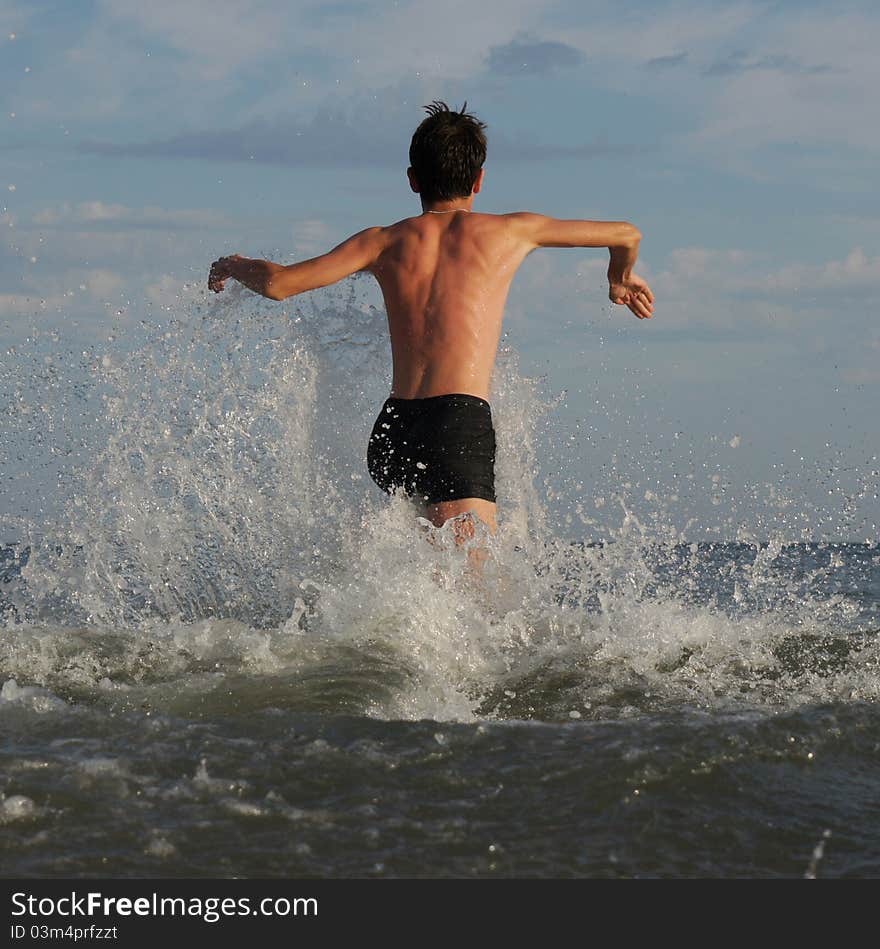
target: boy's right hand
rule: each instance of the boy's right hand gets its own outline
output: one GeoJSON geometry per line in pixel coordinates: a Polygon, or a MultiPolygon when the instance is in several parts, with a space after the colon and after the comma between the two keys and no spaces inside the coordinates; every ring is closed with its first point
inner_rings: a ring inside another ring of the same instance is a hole
{"type": "Polygon", "coordinates": [[[222,257],[212,263],[209,274],[208,281],[208,288],[216,293],[223,291],[225,286],[226,280],[233,276],[235,262],[245,259],[240,255],[234,253],[233,255],[222,257]]]}
{"type": "Polygon", "coordinates": [[[615,281],[609,278],[609,297],[614,304],[625,305],[640,319],[649,319],[653,314],[653,294],[646,281],[632,273],[630,276],[620,281],[615,281]]]}

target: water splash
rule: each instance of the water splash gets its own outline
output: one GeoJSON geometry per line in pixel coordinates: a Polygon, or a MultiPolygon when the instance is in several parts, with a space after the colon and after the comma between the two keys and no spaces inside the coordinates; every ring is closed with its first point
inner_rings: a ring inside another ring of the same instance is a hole
{"type": "Polygon", "coordinates": [[[65,701],[166,710],[190,716],[287,707],[401,718],[467,719],[483,717],[563,719],[625,716],[660,707],[744,708],[878,697],[878,550],[876,545],[787,544],[781,536],[728,544],[689,544],[656,507],[650,521],[636,512],[621,489],[618,522],[602,544],[573,543],[555,536],[535,482],[540,469],[537,447],[551,401],[519,373],[514,352],[501,352],[492,398],[498,429],[498,492],[503,501],[498,536],[476,538],[491,554],[482,577],[476,578],[446,529],[431,529],[401,500],[389,504],[365,476],[364,452],[374,413],[387,393],[389,357],[383,315],[354,282],[294,310],[271,310],[236,292],[207,307],[193,293],[144,341],[83,350],[77,359],[46,358],[46,340],[34,338],[29,358],[14,353],[6,411],[12,436],[6,462],[22,472],[41,465],[54,501],[6,523],[0,674],[19,688],[39,687],[65,701]],[[53,398],[37,395],[34,364],[53,398]]]}

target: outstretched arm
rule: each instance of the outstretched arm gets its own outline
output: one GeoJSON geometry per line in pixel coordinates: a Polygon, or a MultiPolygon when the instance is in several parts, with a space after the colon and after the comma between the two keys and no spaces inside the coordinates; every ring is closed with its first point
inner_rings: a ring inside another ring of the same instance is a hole
{"type": "Polygon", "coordinates": [[[652,317],[654,297],[647,283],[632,272],[637,256],[642,233],[628,222],[608,222],[577,220],[562,220],[531,213],[513,215],[521,222],[527,240],[533,247],[608,247],[610,254],[608,273],[610,299],[615,303],[625,305],[640,319],[652,317]]]}
{"type": "Polygon", "coordinates": [[[220,258],[212,264],[208,280],[208,288],[218,293],[223,290],[227,279],[234,279],[256,292],[270,299],[279,300],[310,290],[326,286],[357,272],[370,269],[383,249],[383,228],[375,227],[358,233],[327,253],[318,257],[285,266],[265,260],[247,258],[236,255],[220,258]]]}

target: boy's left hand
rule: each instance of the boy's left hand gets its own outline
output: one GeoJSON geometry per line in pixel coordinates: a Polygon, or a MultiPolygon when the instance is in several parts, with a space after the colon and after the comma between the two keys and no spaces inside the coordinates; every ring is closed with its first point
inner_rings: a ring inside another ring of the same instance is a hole
{"type": "Polygon", "coordinates": [[[620,281],[609,280],[609,296],[613,303],[620,305],[626,305],[639,319],[649,319],[653,316],[654,296],[647,282],[634,274],[632,274],[620,281]]]}

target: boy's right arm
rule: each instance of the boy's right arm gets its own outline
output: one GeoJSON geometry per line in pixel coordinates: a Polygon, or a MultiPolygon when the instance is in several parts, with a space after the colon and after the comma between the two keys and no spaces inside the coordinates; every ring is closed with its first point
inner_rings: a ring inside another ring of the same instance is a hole
{"type": "Polygon", "coordinates": [[[282,300],[300,293],[326,286],[372,266],[384,246],[384,228],[374,227],[356,234],[324,255],[285,266],[270,261],[246,258],[236,255],[220,258],[212,264],[208,283],[209,289],[219,293],[223,290],[227,279],[234,279],[261,295],[274,300],[282,300]]]}
{"type": "Polygon", "coordinates": [[[652,317],[654,297],[647,283],[631,271],[637,259],[641,234],[635,226],[626,222],[609,222],[578,220],[562,220],[536,214],[523,212],[511,216],[522,226],[525,239],[532,245],[530,249],[541,247],[608,247],[610,254],[608,273],[610,299],[615,303],[625,305],[640,319],[652,317]]]}

